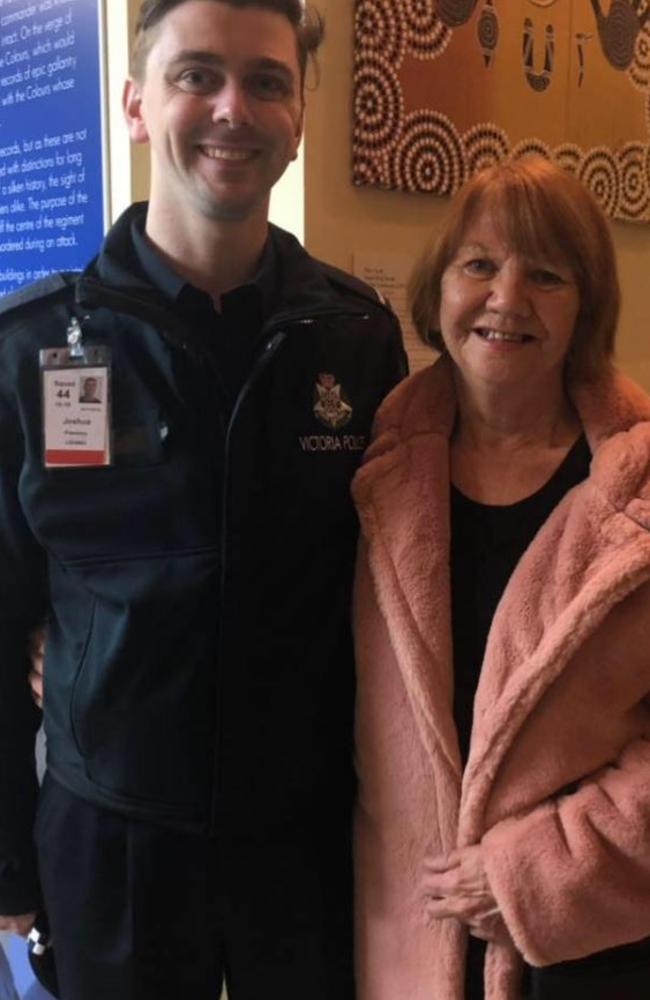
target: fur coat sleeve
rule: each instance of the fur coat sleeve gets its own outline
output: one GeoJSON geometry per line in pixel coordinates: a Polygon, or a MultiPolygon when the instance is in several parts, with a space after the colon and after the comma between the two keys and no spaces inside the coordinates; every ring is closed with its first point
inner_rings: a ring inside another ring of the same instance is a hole
{"type": "Polygon", "coordinates": [[[448,362],[442,361],[394,390],[379,414],[376,437],[353,487],[363,529],[355,604],[358,670],[357,755],[360,789],[356,826],[357,894],[357,968],[359,1000],[461,1000],[466,932],[452,920],[425,927],[418,887],[423,856],[481,842],[490,882],[512,938],[512,946],[490,946],[486,967],[487,1000],[515,1000],[520,955],[538,966],[574,958],[650,935],[650,400],[629,381],[612,372],[599,383],[574,389],[573,397],[594,456],[590,476],[563,499],[521,559],[502,597],[490,632],[476,698],[470,756],[463,775],[452,714],[453,692],[449,582],[449,438],[455,414],[455,400],[448,362]]]}

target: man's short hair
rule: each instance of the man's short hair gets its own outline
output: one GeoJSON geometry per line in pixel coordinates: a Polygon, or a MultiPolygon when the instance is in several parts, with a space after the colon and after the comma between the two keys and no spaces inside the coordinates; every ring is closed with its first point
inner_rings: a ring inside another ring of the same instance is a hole
{"type": "MultiPolygon", "coordinates": [[[[285,16],[293,27],[296,36],[297,52],[302,85],[304,81],[308,60],[314,56],[324,37],[324,22],[320,14],[310,6],[305,6],[302,0],[211,0],[235,8],[241,9],[254,7],[264,9],[285,16]]],[[[143,0],[136,23],[132,60],[132,74],[135,80],[143,80],[146,61],[153,42],[155,28],[169,12],[189,0],[143,0]]]]}

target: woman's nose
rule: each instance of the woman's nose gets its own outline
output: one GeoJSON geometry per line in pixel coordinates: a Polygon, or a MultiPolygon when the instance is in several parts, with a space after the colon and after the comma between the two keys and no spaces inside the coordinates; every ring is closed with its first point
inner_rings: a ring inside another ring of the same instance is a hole
{"type": "Polygon", "coordinates": [[[527,315],[530,311],[529,285],[525,269],[517,263],[507,261],[494,275],[491,281],[488,305],[492,308],[501,312],[517,315],[527,315]]]}

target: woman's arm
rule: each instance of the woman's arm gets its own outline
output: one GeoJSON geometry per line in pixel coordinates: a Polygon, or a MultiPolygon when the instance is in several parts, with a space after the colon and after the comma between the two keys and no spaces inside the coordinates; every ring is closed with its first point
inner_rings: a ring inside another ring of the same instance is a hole
{"type": "Polygon", "coordinates": [[[445,919],[455,919],[467,925],[472,935],[487,941],[503,942],[510,939],[488,880],[482,846],[478,844],[451,853],[448,857],[429,858],[425,860],[422,882],[422,893],[425,913],[429,921],[445,919]]]}
{"type": "Polygon", "coordinates": [[[639,739],[625,749],[616,763],[583,782],[576,792],[542,804],[521,817],[507,819],[493,826],[480,843],[488,882],[514,942],[528,963],[539,966],[580,957],[650,935],[650,739],[639,739]]]}

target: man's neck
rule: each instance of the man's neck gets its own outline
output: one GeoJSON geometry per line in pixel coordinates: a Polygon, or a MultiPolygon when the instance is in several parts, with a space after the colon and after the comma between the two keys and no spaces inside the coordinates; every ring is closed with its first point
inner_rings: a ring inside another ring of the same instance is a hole
{"type": "Polygon", "coordinates": [[[250,280],[256,273],[268,234],[268,223],[265,217],[233,221],[218,221],[193,217],[189,225],[178,224],[178,220],[151,210],[151,205],[147,216],[146,237],[175,271],[193,285],[209,294],[218,309],[222,295],[250,280]]]}

